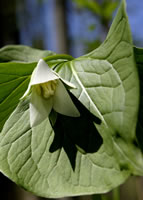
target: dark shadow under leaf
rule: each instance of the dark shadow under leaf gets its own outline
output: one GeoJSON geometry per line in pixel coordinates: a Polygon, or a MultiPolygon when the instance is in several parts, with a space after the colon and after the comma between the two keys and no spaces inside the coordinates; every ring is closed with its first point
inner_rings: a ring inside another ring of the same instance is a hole
{"type": "Polygon", "coordinates": [[[143,152],[143,49],[137,48],[134,47],[135,60],[136,62],[139,74],[140,86],[140,103],[139,108],[138,119],[136,131],[136,135],[138,143],[139,146],[142,152],[143,152]]]}
{"type": "Polygon", "coordinates": [[[53,152],[57,150],[57,149],[64,148],[65,151],[67,155],[73,169],[74,170],[75,169],[75,165],[76,155],[78,150],[82,153],[93,153],[97,152],[103,142],[102,138],[98,132],[94,124],[95,123],[100,124],[101,120],[89,112],[74,96],[70,94],[71,97],[74,103],[78,109],[80,113],[80,117],[74,118],[76,117],[70,117],[62,115],[58,113],[57,116],[55,124],[53,126],[55,136],[50,148],[50,152],[53,152]]]}

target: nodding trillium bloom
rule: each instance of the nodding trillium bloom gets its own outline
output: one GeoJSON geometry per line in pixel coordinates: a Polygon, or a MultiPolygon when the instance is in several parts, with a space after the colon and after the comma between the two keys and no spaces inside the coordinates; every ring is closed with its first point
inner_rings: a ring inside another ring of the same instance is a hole
{"type": "Polygon", "coordinates": [[[74,85],[64,80],[55,72],[51,69],[49,67],[45,62],[44,60],[40,59],[40,60],[37,65],[32,74],[30,82],[27,90],[23,96],[22,98],[23,98],[28,95],[31,90],[30,103],[30,123],[31,127],[38,125],[41,122],[47,117],[48,117],[52,109],[52,108],[57,112],[61,114],[73,117],[77,117],[80,116],[80,115],[77,109],[73,103],[64,85],[65,84],[71,87],[75,87],[74,85]]]}

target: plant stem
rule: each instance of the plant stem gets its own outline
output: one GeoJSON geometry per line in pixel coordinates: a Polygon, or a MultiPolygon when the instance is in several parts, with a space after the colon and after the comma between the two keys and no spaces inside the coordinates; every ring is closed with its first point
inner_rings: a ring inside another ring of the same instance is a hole
{"type": "Polygon", "coordinates": [[[55,54],[57,55],[48,56],[44,58],[45,62],[52,60],[63,59],[67,60],[71,60],[75,59],[71,56],[66,54],[55,54]]]}
{"type": "Polygon", "coordinates": [[[101,195],[101,200],[109,200],[107,196],[105,195],[101,195]]]}
{"type": "Polygon", "coordinates": [[[116,188],[112,191],[112,200],[120,200],[120,187],[118,187],[116,188]]]}

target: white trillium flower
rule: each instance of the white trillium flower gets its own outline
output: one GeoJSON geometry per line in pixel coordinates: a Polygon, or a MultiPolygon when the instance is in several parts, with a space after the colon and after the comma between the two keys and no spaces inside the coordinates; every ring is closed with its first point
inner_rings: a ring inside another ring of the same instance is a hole
{"type": "Polygon", "coordinates": [[[78,117],[80,116],[79,112],[73,103],[64,85],[65,84],[71,87],[75,87],[74,85],[67,81],[63,79],[55,72],[51,69],[49,67],[45,62],[44,60],[40,59],[40,60],[37,65],[32,74],[30,82],[27,90],[23,96],[22,98],[23,98],[28,95],[31,90],[30,105],[30,123],[31,127],[38,125],[41,122],[46,118],[48,117],[52,109],[53,109],[58,113],[69,116],[74,117],[78,117]]]}

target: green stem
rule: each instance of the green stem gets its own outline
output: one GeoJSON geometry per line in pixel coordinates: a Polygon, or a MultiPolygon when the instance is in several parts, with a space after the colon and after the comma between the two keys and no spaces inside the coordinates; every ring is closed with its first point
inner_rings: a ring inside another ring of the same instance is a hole
{"type": "Polygon", "coordinates": [[[101,200],[109,200],[109,198],[105,195],[101,195],[101,200]]]}
{"type": "Polygon", "coordinates": [[[57,54],[59,55],[54,55],[45,57],[44,59],[47,63],[47,61],[60,59],[73,60],[74,58],[72,56],[64,54],[57,54]]]}
{"type": "Polygon", "coordinates": [[[115,188],[112,192],[112,199],[115,200],[120,200],[120,187],[115,188]]]}

